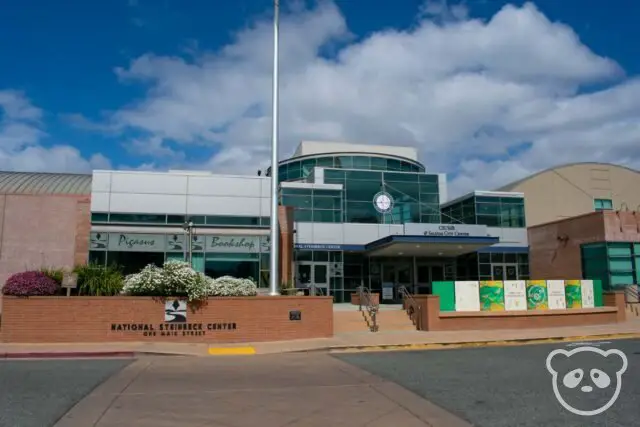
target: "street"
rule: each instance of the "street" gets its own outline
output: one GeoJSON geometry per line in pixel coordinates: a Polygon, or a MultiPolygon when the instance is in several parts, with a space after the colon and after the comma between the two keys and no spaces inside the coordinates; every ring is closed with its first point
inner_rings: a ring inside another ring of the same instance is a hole
{"type": "MultiPolygon", "coordinates": [[[[628,366],[622,377],[622,390],[616,402],[601,415],[582,417],[568,412],[554,397],[551,375],[545,365],[546,356],[554,349],[572,350],[580,347],[580,343],[419,351],[400,351],[329,354],[323,353],[306,353],[234,357],[142,357],[136,360],[32,360],[0,362],[0,427],[113,427],[127,425],[139,427],[190,426],[222,427],[265,426],[351,426],[386,427],[395,425],[447,427],[484,426],[640,426],[638,415],[640,340],[593,344],[604,350],[616,348],[627,354],[628,366]]],[[[616,357],[598,358],[586,362],[585,368],[595,367],[606,373],[616,368],[616,357]]],[[[573,356],[554,362],[554,368],[570,370],[578,360],[573,356]],[[564,368],[560,362],[572,362],[564,368]]],[[[566,400],[576,405],[596,405],[593,392],[586,401],[566,400]]]]}
{"type": "Polygon", "coordinates": [[[558,348],[569,350],[579,347],[578,343],[475,348],[451,350],[342,354],[337,357],[390,381],[395,382],[443,408],[479,426],[493,427],[576,426],[600,426],[617,427],[640,426],[638,407],[640,403],[640,340],[621,340],[608,343],[596,343],[592,344],[603,349],[617,348],[627,355],[628,367],[622,378],[623,383],[620,396],[612,407],[601,415],[586,417],[575,415],[564,409],[554,397],[551,374],[546,370],[545,361],[551,351],[558,348]]]}

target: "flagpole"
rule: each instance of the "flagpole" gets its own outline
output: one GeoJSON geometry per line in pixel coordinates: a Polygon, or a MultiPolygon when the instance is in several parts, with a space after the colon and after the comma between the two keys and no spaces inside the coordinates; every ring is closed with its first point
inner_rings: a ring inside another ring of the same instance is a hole
{"type": "Polygon", "coordinates": [[[278,212],[278,104],[278,94],[279,90],[278,83],[279,78],[278,61],[279,29],[279,0],[274,0],[274,29],[273,52],[273,92],[272,96],[273,100],[272,114],[271,173],[271,204],[270,227],[271,246],[270,249],[270,284],[269,295],[275,296],[279,294],[279,235],[278,212]]]}

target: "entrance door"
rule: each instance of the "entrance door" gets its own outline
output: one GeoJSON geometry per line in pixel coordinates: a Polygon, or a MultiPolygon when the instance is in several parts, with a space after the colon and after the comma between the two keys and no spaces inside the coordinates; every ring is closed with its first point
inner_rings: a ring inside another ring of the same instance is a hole
{"type": "Polygon", "coordinates": [[[493,280],[501,281],[508,280],[518,280],[518,271],[517,264],[492,264],[492,274],[493,280]]]}
{"type": "Polygon", "coordinates": [[[394,288],[393,293],[393,300],[398,300],[402,297],[399,294],[399,288],[403,286],[412,291],[412,264],[408,263],[397,263],[392,264],[383,264],[382,268],[383,270],[383,288],[386,283],[393,283],[394,288]]]}
{"type": "Polygon", "coordinates": [[[329,263],[317,262],[297,262],[297,270],[296,287],[299,288],[309,289],[311,292],[315,287],[316,294],[321,293],[324,295],[328,295],[329,281],[329,263]]]}
{"type": "Polygon", "coordinates": [[[432,283],[438,281],[444,281],[444,266],[439,264],[417,264],[417,274],[416,281],[417,285],[414,291],[417,294],[431,294],[432,290],[432,283]]]}

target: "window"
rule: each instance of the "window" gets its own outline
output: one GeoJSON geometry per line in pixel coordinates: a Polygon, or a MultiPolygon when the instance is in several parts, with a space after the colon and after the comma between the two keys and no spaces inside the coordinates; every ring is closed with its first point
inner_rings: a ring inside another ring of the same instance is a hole
{"type": "Polygon", "coordinates": [[[610,210],[614,209],[613,208],[613,204],[611,199],[594,199],[594,207],[595,211],[610,210]]]}

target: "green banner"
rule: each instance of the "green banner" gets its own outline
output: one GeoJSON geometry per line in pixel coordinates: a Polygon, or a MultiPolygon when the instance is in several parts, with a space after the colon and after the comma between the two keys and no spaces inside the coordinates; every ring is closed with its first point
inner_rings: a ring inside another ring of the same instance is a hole
{"type": "Polygon", "coordinates": [[[546,281],[544,280],[531,280],[526,282],[527,298],[527,306],[529,310],[535,310],[548,309],[548,295],[546,281]]]}
{"type": "Polygon", "coordinates": [[[565,291],[566,305],[567,309],[578,308],[582,308],[582,288],[580,280],[565,280],[565,291]]]}
{"type": "Polygon", "coordinates": [[[480,305],[482,311],[505,311],[504,296],[504,286],[502,281],[480,281],[479,289],[480,297],[480,305]]]}

